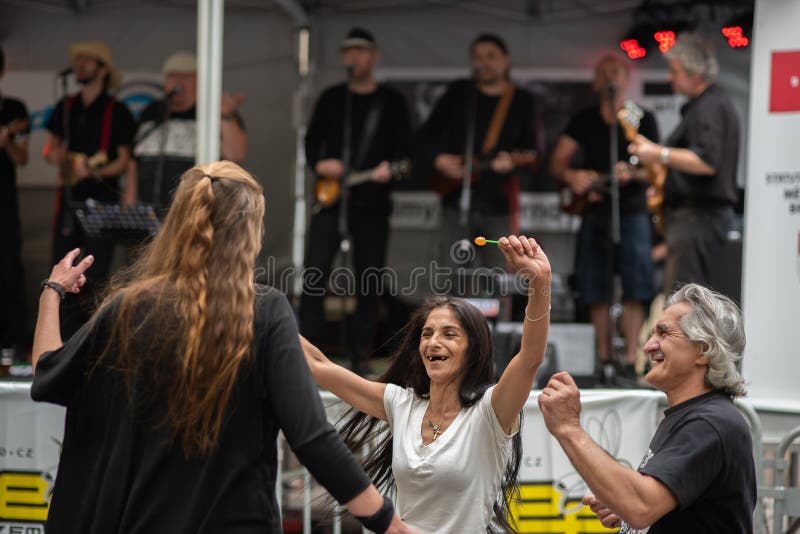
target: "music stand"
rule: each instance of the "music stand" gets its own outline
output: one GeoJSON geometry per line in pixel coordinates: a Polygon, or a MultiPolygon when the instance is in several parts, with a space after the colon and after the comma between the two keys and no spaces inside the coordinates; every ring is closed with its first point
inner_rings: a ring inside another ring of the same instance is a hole
{"type": "Polygon", "coordinates": [[[83,208],[76,208],[76,215],[86,235],[93,238],[111,237],[123,240],[139,240],[156,234],[160,227],[160,222],[153,206],[146,204],[139,204],[128,206],[124,205],[98,202],[90,198],[85,201],[83,208]]]}

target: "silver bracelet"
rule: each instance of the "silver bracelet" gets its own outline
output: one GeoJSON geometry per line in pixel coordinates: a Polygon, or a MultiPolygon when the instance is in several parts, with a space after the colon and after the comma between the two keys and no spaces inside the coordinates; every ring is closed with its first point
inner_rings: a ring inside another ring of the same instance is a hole
{"type": "Polygon", "coordinates": [[[536,322],[541,320],[548,316],[550,313],[552,308],[552,304],[548,308],[547,312],[546,312],[539,317],[537,318],[531,318],[528,314],[527,305],[525,308],[525,319],[531,322],[536,322]]]}

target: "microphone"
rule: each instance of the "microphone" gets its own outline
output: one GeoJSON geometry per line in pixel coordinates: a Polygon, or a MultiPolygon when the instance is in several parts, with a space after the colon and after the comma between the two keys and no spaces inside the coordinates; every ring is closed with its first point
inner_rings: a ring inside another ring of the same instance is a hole
{"type": "Polygon", "coordinates": [[[165,98],[167,100],[183,92],[183,89],[181,85],[176,85],[176,86],[166,93],[165,98]]]}
{"type": "Polygon", "coordinates": [[[74,68],[70,66],[70,67],[65,68],[58,72],[57,75],[59,77],[65,77],[73,73],[74,72],[74,68]]]}
{"type": "Polygon", "coordinates": [[[352,78],[354,73],[355,66],[351,64],[347,64],[346,66],[345,64],[345,68],[347,75],[348,78],[352,78]]]}

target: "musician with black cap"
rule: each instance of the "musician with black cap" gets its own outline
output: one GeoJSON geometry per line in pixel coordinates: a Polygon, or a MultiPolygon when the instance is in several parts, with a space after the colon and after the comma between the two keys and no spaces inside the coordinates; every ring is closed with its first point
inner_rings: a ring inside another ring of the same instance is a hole
{"type": "Polygon", "coordinates": [[[300,313],[301,328],[304,335],[316,344],[321,344],[324,325],[323,299],[332,264],[338,250],[345,252],[345,264],[351,262],[357,308],[349,341],[353,369],[362,374],[369,371],[368,357],[375,338],[379,308],[379,276],[364,275],[384,268],[389,232],[392,179],[401,175],[410,152],[411,130],[407,105],[401,93],[376,81],[373,71],[379,59],[379,52],[373,35],[368,30],[353,28],[341,43],[341,59],[346,71],[347,81],[327,88],[320,94],[308,126],[305,142],[306,158],[317,179],[313,213],[308,234],[300,313]],[[350,249],[341,246],[343,242],[353,245],[350,249]]]}
{"type": "MultiPolygon", "coordinates": [[[[170,55],[162,65],[164,99],[153,102],[143,110],[139,118],[134,150],[135,164],[128,169],[124,200],[128,205],[137,201],[152,204],[164,209],[168,206],[182,174],[195,165],[196,135],[197,67],[196,57],[192,52],[179,51],[170,55]]],[[[241,163],[247,155],[248,139],[243,120],[237,110],[244,102],[244,95],[240,93],[231,94],[224,92],[221,98],[220,145],[221,159],[241,163]]]]}

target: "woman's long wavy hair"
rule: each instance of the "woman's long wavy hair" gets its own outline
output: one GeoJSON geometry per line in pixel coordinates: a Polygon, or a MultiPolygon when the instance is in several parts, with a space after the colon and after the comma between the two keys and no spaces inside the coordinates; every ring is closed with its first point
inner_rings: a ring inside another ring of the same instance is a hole
{"type": "MultiPolygon", "coordinates": [[[[430,381],[420,355],[419,348],[422,330],[429,315],[436,308],[449,307],[468,336],[468,344],[465,361],[461,373],[460,400],[462,407],[469,408],[478,402],[489,387],[495,383],[493,348],[487,321],[478,309],[462,299],[441,296],[428,299],[416,310],[403,330],[398,335],[402,336],[400,344],[393,353],[389,367],[377,381],[395,384],[404,388],[411,387],[420,398],[429,398],[430,381]]],[[[344,416],[340,432],[352,451],[362,451],[368,447],[371,452],[362,465],[376,485],[384,491],[394,488],[395,483],[391,468],[393,445],[393,439],[384,422],[352,408],[344,416]]],[[[494,504],[495,519],[508,531],[515,531],[508,519],[511,499],[519,495],[518,479],[522,449],[520,431],[512,439],[512,452],[502,480],[502,496],[494,504]]],[[[421,429],[411,429],[417,433],[421,429]]]]}
{"type": "Polygon", "coordinates": [[[108,341],[97,363],[107,360],[108,367],[121,372],[135,409],[146,412],[157,426],[168,430],[171,442],[181,445],[187,458],[207,456],[217,445],[224,414],[241,367],[249,359],[254,333],[254,264],[261,245],[264,199],[261,187],[250,174],[234,163],[222,161],[196,166],[183,174],[162,229],[132,266],[115,279],[96,317],[106,305],[115,307],[108,341]]]}

